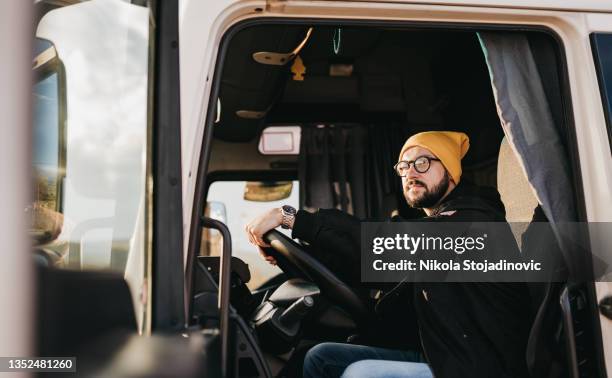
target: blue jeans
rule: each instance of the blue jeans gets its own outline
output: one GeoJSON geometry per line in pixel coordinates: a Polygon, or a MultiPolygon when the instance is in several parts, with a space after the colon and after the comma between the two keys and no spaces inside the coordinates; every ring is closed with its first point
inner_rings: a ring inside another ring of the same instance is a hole
{"type": "Polygon", "coordinates": [[[317,345],[308,351],[305,358],[303,372],[304,378],[337,378],[341,376],[347,378],[377,377],[382,378],[433,378],[433,374],[420,353],[412,351],[406,351],[350,344],[332,343],[327,342],[317,345]]]}

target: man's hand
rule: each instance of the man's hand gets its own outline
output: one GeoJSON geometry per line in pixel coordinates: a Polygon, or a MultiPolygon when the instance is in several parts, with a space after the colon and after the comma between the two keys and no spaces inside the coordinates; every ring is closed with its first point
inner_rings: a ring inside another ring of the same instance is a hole
{"type": "Polygon", "coordinates": [[[245,228],[250,242],[258,247],[261,255],[272,265],[276,265],[276,261],[273,257],[266,254],[262,247],[271,247],[263,239],[263,235],[270,230],[280,226],[282,222],[282,212],[280,208],[275,208],[257,217],[247,224],[245,228]]]}

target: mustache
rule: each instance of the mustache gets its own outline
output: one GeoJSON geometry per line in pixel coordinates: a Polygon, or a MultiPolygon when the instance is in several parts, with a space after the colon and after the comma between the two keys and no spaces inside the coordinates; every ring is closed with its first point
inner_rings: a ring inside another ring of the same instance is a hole
{"type": "Polygon", "coordinates": [[[425,183],[419,180],[413,179],[415,180],[410,180],[406,182],[406,186],[408,187],[412,186],[416,184],[416,185],[420,185],[424,187],[426,187],[425,183]]]}

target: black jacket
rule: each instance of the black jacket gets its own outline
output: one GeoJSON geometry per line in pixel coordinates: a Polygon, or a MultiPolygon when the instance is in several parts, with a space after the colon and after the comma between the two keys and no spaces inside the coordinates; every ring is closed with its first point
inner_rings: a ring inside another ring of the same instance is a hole
{"type": "MultiPolygon", "coordinates": [[[[531,319],[529,296],[526,285],[519,283],[418,283],[401,283],[387,293],[376,306],[377,312],[406,314],[406,321],[410,323],[412,314],[416,316],[423,351],[436,377],[527,377],[525,352],[531,319]]],[[[360,220],[337,210],[320,210],[314,214],[300,210],[294,223],[293,236],[309,243],[313,252],[325,262],[340,269],[339,275],[350,283],[359,283],[360,243],[360,220]]],[[[460,183],[442,202],[431,216],[409,221],[441,222],[505,222],[505,209],[496,190],[460,183]],[[439,214],[451,211],[456,211],[451,216],[439,214]]],[[[404,349],[415,347],[407,339],[404,349]]],[[[513,240],[509,226],[507,231],[509,239],[513,240]]],[[[406,221],[395,217],[392,221],[406,221]]]]}

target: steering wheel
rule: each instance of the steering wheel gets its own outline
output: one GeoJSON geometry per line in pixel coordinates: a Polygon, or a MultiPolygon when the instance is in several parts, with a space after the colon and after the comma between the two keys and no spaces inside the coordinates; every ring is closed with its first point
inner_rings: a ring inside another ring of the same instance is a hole
{"type": "Polygon", "coordinates": [[[272,248],[290,264],[292,268],[296,268],[317,285],[321,291],[329,300],[338,305],[346,311],[353,317],[357,324],[359,324],[371,317],[371,313],[360,297],[355,291],[340,279],[324,265],[304,250],[302,246],[277,230],[271,230],[263,236],[264,241],[270,244],[272,248]]]}

